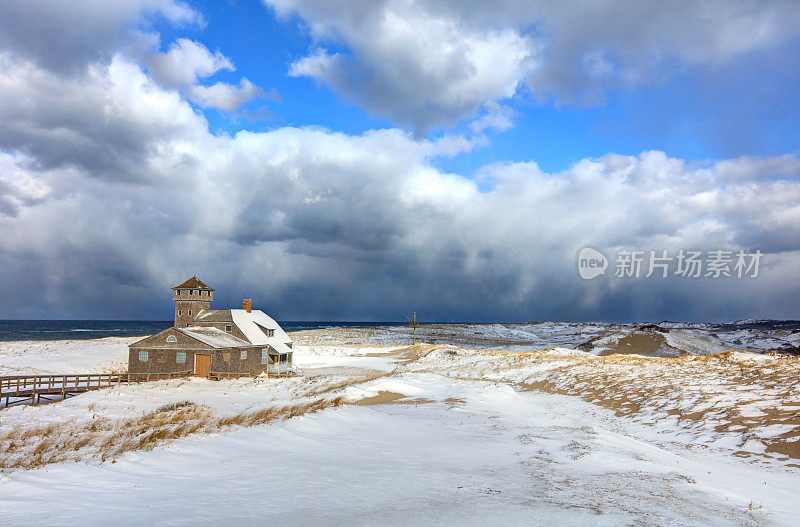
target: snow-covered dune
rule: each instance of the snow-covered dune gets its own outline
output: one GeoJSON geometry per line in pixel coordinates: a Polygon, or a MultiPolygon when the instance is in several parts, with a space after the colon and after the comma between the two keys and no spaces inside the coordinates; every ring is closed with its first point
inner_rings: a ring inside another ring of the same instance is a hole
{"type": "MultiPolygon", "coordinates": [[[[657,324],[624,324],[545,322],[532,322],[523,324],[424,324],[417,328],[415,334],[417,342],[450,345],[471,349],[497,349],[511,351],[525,351],[556,347],[579,349],[601,355],[620,353],[657,356],[704,355],[729,350],[761,353],[774,350],[787,352],[800,353],[800,322],[765,322],[750,324],[693,324],[664,322],[657,324]]],[[[291,337],[299,344],[321,343],[354,345],[399,345],[412,343],[412,329],[406,325],[362,328],[336,328],[295,332],[291,337]]]]}

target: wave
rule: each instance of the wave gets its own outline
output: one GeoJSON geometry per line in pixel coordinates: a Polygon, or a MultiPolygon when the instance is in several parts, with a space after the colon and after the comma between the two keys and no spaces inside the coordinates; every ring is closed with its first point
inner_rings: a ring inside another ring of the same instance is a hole
{"type": "Polygon", "coordinates": [[[69,330],[69,331],[78,332],[115,332],[124,331],[124,330],[120,328],[110,329],[88,329],[78,328],[74,328],[69,330]]]}

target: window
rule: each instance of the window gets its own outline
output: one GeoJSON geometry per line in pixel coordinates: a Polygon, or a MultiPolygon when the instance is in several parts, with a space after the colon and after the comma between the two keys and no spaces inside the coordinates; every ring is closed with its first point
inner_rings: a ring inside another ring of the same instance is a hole
{"type": "Polygon", "coordinates": [[[240,353],[240,360],[246,360],[247,358],[247,350],[242,350],[240,353]]]}
{"type": "Polygon", "coordinates": [[[183,313],[182,312],[181,310],[178,310],[178,314],[179,316],[183,313]]]}
{"type": "Polygon", "coordinates": [[[227,332],[231,332],[232,330],[232,326],[230,325],[226,325],[225,327],[225,331],[227,332]]]}
{"type": "Polygon", "coordinates": [[[147,351],[140,351],[139,354],[139,361],[142,362],[147,362],[148,360],[148,355],[149,355],[147,351]]]}
{"type": "Polygon", "coordinates": [[[267,332],[267,336],[269,337],[273,337],[274,335],[275,330],[273,329],[268,329],[267,332]]]}
{"type": "Polygon", "coordinates": [[[188,315],[190,316],[192,315],[192,311],[190,310],[188,310],[188,315]]]}
{"type": "Polygon", "coordinates": [[[169,335],[166,340],[167,343],[176,343],[177,341],[176,337],[173,335],[169,335]]]}
{"type": "Polygon", "coordinates": [[[268,362],[268,349],[262,349],[262,364],[267,364],[268,362]]]}
{"type": "Polygon", "coordinates": [[[224,362],[230,362],[231,358],[231,354],[230,352],[226,352],[223,354],[223,358],[224,362]]]}
{"type": "Polygon", "coordinates": [[[186,353],[184,352],[177,352],[176,355],[176,361],[179,363],[185,363],[186,361],[186,353]]]}

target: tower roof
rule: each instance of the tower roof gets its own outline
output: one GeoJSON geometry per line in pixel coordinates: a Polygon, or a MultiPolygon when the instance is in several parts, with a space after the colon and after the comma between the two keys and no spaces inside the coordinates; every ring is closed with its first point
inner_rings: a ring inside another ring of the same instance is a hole
{"type": "Polygon", "coordinates": [[[181,284],[172,288],[173,289],[201,289],[213,291],[215,290],[203,282],[194,276],[181,284]]]}

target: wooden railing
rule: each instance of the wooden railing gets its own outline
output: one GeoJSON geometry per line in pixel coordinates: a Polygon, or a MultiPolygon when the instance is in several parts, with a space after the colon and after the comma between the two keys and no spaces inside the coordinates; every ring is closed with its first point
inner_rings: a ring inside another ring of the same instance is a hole
{"type": "Polygon", "coordinates": [[[219,380],[235,378],[248,377],[254,377],[253,373],[237,372],[211,372],[208,378],[215,380],[219,380]]]}
{"type": "MultiPolygon", "coordinates": [[[[0,403],[5,397],[5,407],[14,402],[23,402],[28,399],[31,404],[38,404],[41,399],[52,400],[58,397],[63,399],[71,395],[122,384],[135,383],[186,377],[193,374],[189,371],[173,373],[119,373],[97,374],[51,375],[0,376],[0,403]]],[[[295,375],[294,369],[286,366],[275,367],[271,364],[266,373],[268,377],[281,377],[295,375]]],[[[208,377],[214,380],[247,377],[253,377],[252,373],[236,372],[211,372],[208,377]]]]}
{"type": "Polygon", "coordinates": [[[292,375],[295,373],[294,368],[292,363],[287,363],[282,363],[268,364],[266,372],[269,376],[275,376],[292,375]]]}
{"type": "Polygon", "coordinates": [[[134,383],[176,378],[189,376],[190,371],[175,373],[122,373],[100,374],[46,375],[16,376],[0,376],[0,399],[5,398],[6,406],[10,403],[10,398],[21,399],[30,399],[33,404],[38,404],[41,398],[49,399],[58,396],[64,398],[68,395],[109,387],[121,384],[134,383]]]}
{"type": "MultiPolygon", "coordinates": [[[[216,380],[249,377],[255,377],[259,376],[248,372],[211,372],[208,376],[209,379],[216,380]]],[[[296,375],[295,370],[290,368],[274,369],[270,368],[265,372],[268,377],[284,377],[296,375]]]]}

